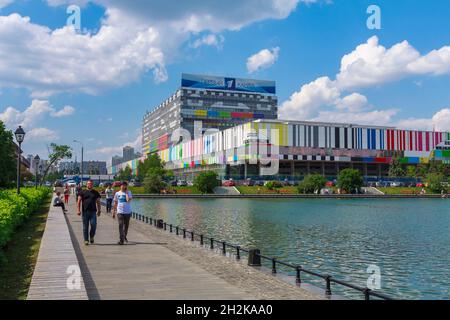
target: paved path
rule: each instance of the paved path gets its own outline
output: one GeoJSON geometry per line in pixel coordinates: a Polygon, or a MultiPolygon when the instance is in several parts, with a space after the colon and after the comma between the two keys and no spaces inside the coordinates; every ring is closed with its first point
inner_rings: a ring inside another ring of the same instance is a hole
{"type": "Polygon", "coordinates": [[[79,270],[78,260],[73,247],[67,224],[61,209],[51,206],[48,216],[45,229],[41,243],[39,254],[27,297],[28,300],[66,300],[86,300],[88,297],[82,279],[79,287],[71,291],[67,285],[68,278],[79,270]]]}

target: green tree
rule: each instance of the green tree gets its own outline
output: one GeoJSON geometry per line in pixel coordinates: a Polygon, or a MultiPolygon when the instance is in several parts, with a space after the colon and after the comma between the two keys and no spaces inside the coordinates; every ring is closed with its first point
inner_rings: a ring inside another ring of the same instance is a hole
{"type": "Polygon", "coordinates": [[[313,193],[317,191],[320,192],[321,189],[325,187],[327,181],[322,175],[318,174],[313,174],[305,177],[305,179],[301,182],[299,184],[298,188],[298,192],[304,194],[313,193]]]}
{"type": "Polygon", "coordinates": [[[345,169],[340,172],[338,176],[337,183],[338,187],[348,193],[353,193],[358,190],[363,186],[363,178],[360,171],[355,169],[345,169]]]}
{"type": "Polygon", "coordinates": [[[405,170],[402,167],[400,163],[398,158],[393,158],[390,164],[389,171],[389,176],[392,177],[404,177],[406,174],[405,170]]]}
{"type": "Polygon", "coordinates": [[[65,145],[58,145],[54,143],[53,142],[50,146],[51,150],[52,150],[50,155],[49,156],[49,162],[41,178],[40,185],[42,186],[51,167],[54,165],[56,166],[58,162],[64,159],[67,159],[72,158],[72,150],[69,146],[65,145]]]}
{"type": "Polygon", "coordinates": [[[16,164],[13,139],[13,132],[6,130],[6,129],[2,121],[0,121],[0,188],[2,188],[10,186],[15,177],[16,169],[15,170],[16,164]]]}
{"type": "Polygon", "coordinates": [[[163,180],[161,175],[154,173],[149,173],[144,180],[144,190],[148,193],[154,194],[156,193],[160,193],[165,187],[166,189],[166,185],[163,180]]]}
{"type": "Polygon", "coordinates": [[[133,175],[132,170],[128,165],[125,168],[120,170],[117,176],[117,179],[121,181],[127,181],[131,180],[133,175]]]}
{"type": "Polygon", "coordinates": [[[206,194],[207,193],[213,193],[215,187],[219,186],[218,181],[218,176],[216,172],[212,171],[204,171],[206,172],[202,172],[195,177],[194,182],[194,187],[201,192],[206,194]]]}
{"type": "Polygon", "coordinates": [[[417,176],[416,167],[414,166],[408,166],[406,172],[406,176],[411,178],[415,178],[417,176]]]}
{"type": "Polygon", "coordinates": [[[446,189],[443,184],[445,180],[444,174],[440,173],[429,173],[426,178],[426,181],[431,192],[436,193],[441,193],[442,191],[446,191],[446,189]]]}
{"type": "Polygon", "coordinates": [[[152,173],[163,177],[166,175],[166,171],[164,169],[164,164],[157,153],[153,153],[148,156],[144,161],[145,162],[140,162],[138,165],[138,170],[137,179],[141,181],[143,181],[147,176],[148,175],[152,173]]]}

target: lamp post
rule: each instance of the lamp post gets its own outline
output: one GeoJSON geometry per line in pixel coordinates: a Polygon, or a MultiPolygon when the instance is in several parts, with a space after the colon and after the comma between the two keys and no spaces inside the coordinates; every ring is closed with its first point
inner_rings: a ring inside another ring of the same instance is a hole
{"type": "Polygon", "coordinates": [[[35,189],[37,189],[38,183],[38,167],[40,162],[40,158],[39,155],[36,155],[34,159],[35,165],[35,189]]]}
{"type": "Polygon", "coordinates": [[[73,140],[73,142],[78,143],[80,144],[82,148],[81,151],[81,187],[83,187],[83,162],[84,152],[84,148],[83,143],[77,140],[73,140]]]}
{"type": "Polygon", "coordinates": [[[25,133],[21,126],[18,127],[20,128],[17,128],[14,134],[15,134],[16,140],[18,142],[19,146],[17,162],[17,194],[20,194],[20,170],[21,150],[21,145],[24,140],[25,134],[25,133]]]}

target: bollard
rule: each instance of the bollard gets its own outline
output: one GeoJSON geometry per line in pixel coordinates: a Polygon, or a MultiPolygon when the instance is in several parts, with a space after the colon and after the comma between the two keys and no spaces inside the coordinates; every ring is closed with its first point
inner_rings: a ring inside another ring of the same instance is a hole
{"type": "Polygon", "coordinates": [[[214,248],[214,240],[212,237],[210,240],[210,249],[213,250],[214,248]]]}
{"type": "Polygon", "coordinates": [[[370,295],[371,289],[367,288],[366,287],[363,291],[364,295],[366,301],[369,301],[370,299],[370,295]]]}
{"type": "Polygon", "coordinates": [[[200,235],[200,245],[203,246],[204,244],[204,236],[202,235],[200,235]]]}
{"type": "Polygon", "coordinates": [[[165,221],[164,224],[164,231],[167,231],[167,225],[165,221]]]}
{"type": "Polygon", "coordinates": [[[149,222],[149,217],[146,217],[145,221],[147,225],[149,222]]]}
{"type": "Polygon", "coordinates": [[[176,234],[178,237],[179,233],[179,228],[177,225],[176,230],[176,234]]]}
{"type": "Polygon", "coordinates": [[[238,245],[236,248],[236,259],[239,260],[240,260],[240,248],[238,245]]]}
{"type": "Polygon", "coordinates": [[[164,223],[162,219],[158,219],[160,220],[157,220],[157,228],[159,229],[163,229],[163,225],[164,223]]]}
{"type": "Polygon", "coordinates": [[[174,225],[170,224],[170,233],[174,232],[173,231],[173,226],[174,225]]]}
{"type": "Polygon", "coordinates": [[[186,229],[183,228],[183,238],[186,238],[186,229]]]}
{"type": "Polygon", "coordinates": [[[296,269],[296,282],[297,284],[301,284],[301,277],[300,272],[301,274],[301,268],[302,268],[301,266],[297,266],[296,269]]]}
{"type": "Polygon", "coordinates": [[[152,225],[153,225],[153,220],[150,216],[150,219],[149,224],[152,225]]]}
{"type": "Polygon", "coordinates": [[[276,258],[272,259],[272,274],[276,274],[277,273],[276,266],[276,259],[274,259],[276,258]]]}
{"type": "Polygon", "coordinates": [[[133,211],[132,213],[132,217],[134,220],[135,216],[135,213],[133,211]]]}
{"type": "Polygon", "coordinates": [[[331,279],[332,277],[328,275],[328,276],[325,277],[326,283],[326,289],[325,293],[326,295],[330,295],[332,294],[331,289],[331,279]]]}
{"type": "Polygon", "coordinates": [[[226,243],[224,240],[222,243],[222,251],[223,255],[226,255],[226,243]]]}
{"type": "Polygon", "coordinates": [[[191,240],[193,243],[194,239],[194,233],[192,230],[191,235],[191,240]]]}
{"type": "Polygon", "coordinates": [[[248,265],[251,266],[261,266],[261,262],[260,251],[259,249],[250,249],[248,255],[248,265]]]}

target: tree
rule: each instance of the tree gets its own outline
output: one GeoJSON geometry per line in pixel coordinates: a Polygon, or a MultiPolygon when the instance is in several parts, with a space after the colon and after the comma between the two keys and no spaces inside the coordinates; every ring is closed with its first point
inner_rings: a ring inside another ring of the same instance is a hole
{"type": "Polygon", "coordinates": [[[128,181],[132,179],[132,169],[127,165],[125,168],[120,170],[118,176],[117,174],[117,179],[121,181],[128,181]]]}
{"type": "Polygon", "coordinates": [[[404,177],[406,174],[405,170],[402,167],[398,158],[393,158],[390,164],[389,171],[389,176],[392,177],[404,177]]]}
{"type": "Polygon", "coordinates": [[[50,147],[52,151],[50,155],[49,156],[49,162],[47,167],[44,172],[44,173],[41,178],[40,185],[42,186],[51,167],[54,165],[56,166],[58,162],[64,159],[67,159],[72,158],[72,150],[69,146],[65,145],[58,145],[54,143],[53,142],[50,146],[50,147]]]}
{"type": "Polygon", "coordinates": [[[155,173],[149,173],[144,180],[144,190],[148,193],[152,193],[152,194],[156,193],[160,193],[166,186],[162,178],[162,176],[155,173]]]}
{"type": "Polygon", "coordinates": [[[0,183],[0,188],[9,187],[14,179],[16,171],[16,162],[14,148],[13,138],[13,134],[11,131],[7,131],[2,121],[0,121],[0,183]]]}
{"type": "Polygon", "coordinates": [[[348,193],[352,193],[360,189],[363,185],[363,178],[360,171],[355,169],[345,169],[340,172],[338,176],[337,183],[338,187],[348,193]]]}
{"type": "Polygon", "coordinates": [[[428,188],[434,193],[441,193],[442,191],[446,191],[446,189],[443,184],[445,180],[445,178],[443,174],[439,173],[429,173],[426,178],[426,181],[428,185],[428,188]]]}
{"type": "Polygon", "coordinates": [[[194,187],[201,192],[206,194],[207,193],[212,193],[214,192],[214,188],[218,186],[218,176],[216,172],[212,171],[204,171],[206,172],[202,172],[195,177],[194,182],[194,187]]]}
{"type": "Polygon", "coordinates": [[[298,192],[301,193],[305,194],[309,193],[313,193],[320,190],[325,187],[327,181],[322,175],[318,174],[313,174],[305,177],[305,179],[301,182],[300,183],[298,187],[298,192]]]}
{"type": "Polygon", "coordinates": [[[406,176],[411,178],[415,178],[417,176],[416,167],[414,166],[408,166],[406,172],[406,176]]]}
{"type": "Polygon", "coordinates": [[[166,174],[166,171],[164,169],[164,164],[157,153],[153,153],[148,156],[144,161],[145,162],[140,162],[138,165],[138,170],[137,179],[141,181],[142,181],[151,173],[162,176],[163,178],[166,174]]]}

